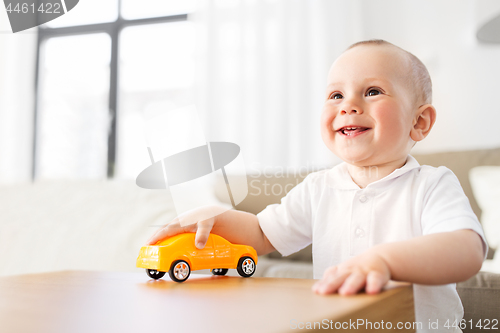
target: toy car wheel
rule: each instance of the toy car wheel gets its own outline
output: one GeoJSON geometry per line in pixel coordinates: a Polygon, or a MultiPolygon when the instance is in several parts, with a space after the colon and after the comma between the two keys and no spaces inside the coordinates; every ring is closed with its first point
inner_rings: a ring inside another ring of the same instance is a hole
{"type": "Polygon", "coordinates": [[[241,257],[238,263],[237,270],[240,276],[245,277],[249,277],[253,275],[255,273],[256,267],[254,260],[250,257],[241,257]]]}
{"type": "Polygon", "coordinates": [[[212,269],[211,272],[213,275],[226,275],[228,271],[228,269],[218,268],[216,269],[212,269]]]}
{"type": "Polygon", "coordinates": [[[146,269],[146,272],[149,277],[156,280],[162,278],[165,274],[165,272],[162,272],[155,270],[150,269],[146,269]]]}
{"type": "Polygon", "coordinates": [[[182,260],[176,260],[178,261],[174,261],[169,271],[169,275],[172,280],[176,282],[182,282],[188,279],[191,270],[189,265],[186,261],[182,260]]]}

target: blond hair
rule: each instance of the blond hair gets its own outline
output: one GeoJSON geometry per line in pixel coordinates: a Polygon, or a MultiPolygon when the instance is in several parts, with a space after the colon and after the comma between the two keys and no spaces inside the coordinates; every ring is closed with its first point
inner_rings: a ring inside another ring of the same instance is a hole
{"type": "Polygon", "coordinates": [[[416,101],[419,106],[432,103],[432,84],[430,76],[426,67],[415,55],[387,41],[379,39],[374,39],[370,40],[362,41],[353,44],[346,50],[348,50],[361,45],[372,45],[391,46],[396,48],[403,52],[409,63],[408,75],[406,75],[408,88],[415,93],[416,101]]]}

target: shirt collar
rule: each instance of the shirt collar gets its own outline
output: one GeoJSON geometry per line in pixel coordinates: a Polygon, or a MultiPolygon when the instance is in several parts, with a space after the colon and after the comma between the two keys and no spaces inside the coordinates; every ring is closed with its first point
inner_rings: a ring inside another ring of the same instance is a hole
{"type": "MultiPolygon", "coordinates": [[[[359,190],[360,188],[352,179],[348,171],[347,167],[347,163],[344,162],[332,168],[329,172],[329,177],[331,180],[330,185],[334,188],[338,189],[351,190],[349,189],[359,190]]],[[[406,162],[402,167],[395,170],[390,174],[385,177],[374,182],[369,184],[366,188],[370,188],[377,187],[408,172],[412,170],[420,167],[420,165],[414,157],[410,155],[408,155],[406,162]]]]}

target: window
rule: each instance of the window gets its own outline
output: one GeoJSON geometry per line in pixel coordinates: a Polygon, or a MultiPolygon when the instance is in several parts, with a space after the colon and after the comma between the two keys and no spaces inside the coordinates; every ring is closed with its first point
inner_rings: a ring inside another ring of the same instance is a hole
{"type": "Polygon", "coordinates": [[[78,179],[102,179],[108,177],[135,178],[150,162],[142,130],[142,113],[152,108],[178,107],[192,102],[194,79],[194,45],[195,35],[192,23],[187,21],[187,14],[194,10],[194,0],[178,2],[155,0],[134,1],[130,0],[84,0],[63,16],[39,27],[37,70],[37,104],[35,112],[35,133],[33,177],[37,179],[55,178],[78,179]]]}
{"type": "Polygon", "coordinates": [[[144,26],[133,26],[123,29],[120,39],[119,62],[119,92],[117,135],[119,146],[117,150],[115,176],[122,178],[134,178],[151,163],[147,150],[147,145],[143,131],[143,113],[165,111],[189,104],[193,102],[194,70],[194,41],[195,33],[191,22],[180,22],[155,24],[144,26]]]}
{"type": "Polygon", "coordinates": [[[104,33],[94,33],[75,36],[50,38],[40,46],[41,57],[39,63],[40,70],[37,127],[37,176],[41,178],[106,178],[107,167],[109,115],[108,111],[109,99],[111,37],[104,33]]]}

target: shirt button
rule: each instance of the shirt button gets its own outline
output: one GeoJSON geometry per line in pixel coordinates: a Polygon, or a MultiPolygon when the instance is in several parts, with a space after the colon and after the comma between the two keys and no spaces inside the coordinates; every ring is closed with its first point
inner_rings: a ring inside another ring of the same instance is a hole
{"type": "Polygon", "coordinates": [[[363,229],[359,228],[357,228],[355,232],[357,238],[360,238],[364,237],[365,234],[363,229]]]}
{"type": "Polygon", "coordinates": [[[365,203],[368,199],[367,196],[363,195],[362,194],[359,198],[359,199],[361,203],[365,203]]]}

